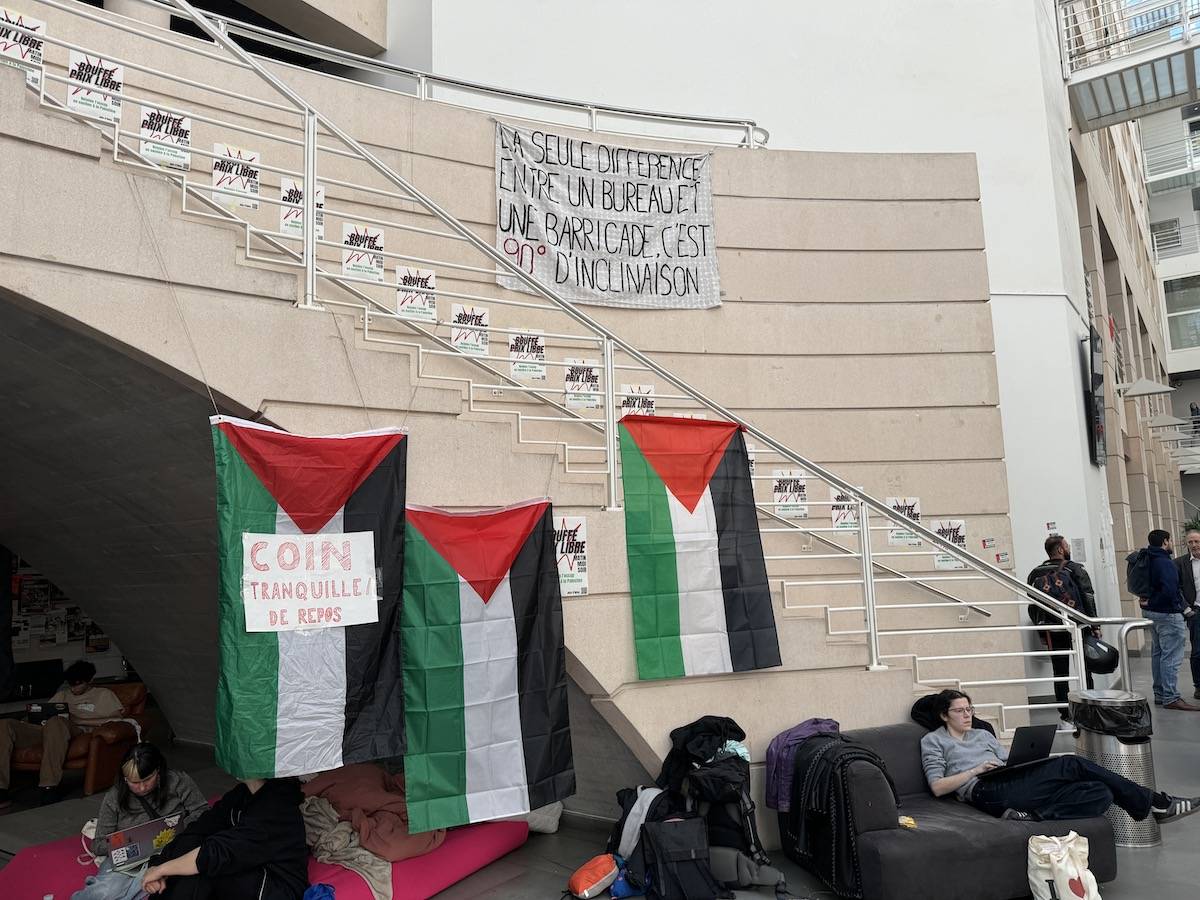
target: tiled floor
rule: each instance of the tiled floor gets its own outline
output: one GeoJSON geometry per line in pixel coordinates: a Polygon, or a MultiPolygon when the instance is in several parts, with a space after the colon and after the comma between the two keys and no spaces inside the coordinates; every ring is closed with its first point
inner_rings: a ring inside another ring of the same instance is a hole
{"type": "MultiPolygon", "coordinates": [[[[561,896],[570,872],[603,849],[608,826],[572,821],[554,835],[534,835],[523,847],[438,896],[440,900],[556,900],[561,896]]],[[[1162,846],[1146,850],[1118,850],[1120,873],[1117,881],[1101,887],[1105,900],[1191,900],[1200,894],[1200,815],[1165,828],[1162,846]]],[[[21,793],[13,811],[0,817],[0,865],[22,847],[75,834],[83,821],[93,816],[101,798],[76,796],[45,808],[21,808],[34,800],[32,784],[21,793]]],[[[1179,794],[1200,795],[1200,714],[1155,710],[1154,760],[1160,788],[1179,794]]],[[[207,794],[219,793],[230,785],[230,779],[212,765],[211,754],[206,749],[180,746],[172,751],[172,763],[190,771],[207,794]]],[[[776,852],[773,860],[786,874],[794,896],[827,899],[835,896],[776,852]]],[[[1148,661],[1136,661],[1138,689],[1148,690],[1148,661]]],[[[771,890],[738,891],[738,897],[773,897],[771,890]]]]}

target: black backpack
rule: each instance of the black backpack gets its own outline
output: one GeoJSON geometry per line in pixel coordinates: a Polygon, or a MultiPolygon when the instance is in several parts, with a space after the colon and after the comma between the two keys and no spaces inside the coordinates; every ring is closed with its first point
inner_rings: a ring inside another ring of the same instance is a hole
{"type": "MultiPolygon", "coordinates": [[[[1045,572],[1034,579],[1032,586],[1060,603],[1073,609],[1080,609],[1082,593],[1068,566],[1063,562],[1054,570],[1045,572]]],[[[1058,620],[1036,604],[1029,604],[1028,609],[1029,617],[1034,624],[1041,625],[1056,623],[1058,620]]]]}
{"type": "Polygon", "coordinates": [[[1150,558],[1148,552],[1144,548],[1129,554],[1126,558],[1127,565],[1126,586],[1129,593],[1139,598],[1149,598],[1153,592],[1149,564],[1150,558]]]}
{"type": "Polygon", "coordinates": [[[626,877],[632,886],[643,888],[649,900],[715,900],[734,897],[733,893],[721,887],[714,877],[709,862],[709,845],[704,820],[692,815],[644,822],[637,847],[627,862],[626,877]]]}

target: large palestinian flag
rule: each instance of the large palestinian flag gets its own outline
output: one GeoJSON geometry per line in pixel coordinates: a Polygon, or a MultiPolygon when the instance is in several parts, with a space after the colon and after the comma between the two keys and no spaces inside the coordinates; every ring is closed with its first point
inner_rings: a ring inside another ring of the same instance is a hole
{"type": "Polygon", "coordinates": [[[403,559],[406,439],[402,431],[391,429],[335,437],[302,437],[238,419],[211,418],[216,468],[219,553],[219,671],[216,732],[217,764],[238,778],[296,775],[404,753],[401,651],[399,628],[403,559]]]}
{"type": "Polygon", "coordinates": [[[628,415],[621,419],[619,428],[635,647],[639,678],[650,679],[741,671],[781,665],[781,660],[744,439],[738,424],[719,421],[628,415]]]}
{"type": "Polygon", "coordinates": [[[573,794],[575,781],[568,717],[562,614],[550,501],[535,501],[491,512],[461,513],[411,506],[407,510],[403,615],[406,751],[405,772],[409,826],[412,833],[524,813],[573,794]]]}

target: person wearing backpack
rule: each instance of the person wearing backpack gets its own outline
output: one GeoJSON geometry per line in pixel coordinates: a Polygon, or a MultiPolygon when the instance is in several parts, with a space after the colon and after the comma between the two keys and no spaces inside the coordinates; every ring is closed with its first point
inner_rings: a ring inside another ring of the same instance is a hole
{"type": "MultiPolygon", "coordinates": [[[[1083,565],[1072,560],[1069,541],[1062,535],[1053,534],[1047,537],[1044,546],[1047,559],[1031,571],[1027,579],[1028,584],[1063,604],[1091,617],[1097,616],[1094,592],[1090,578],[1083,565]]],[[[1047,650],[1071,650],[1074,644],[1072,633],[1046,630],[1038,633],[1047,650]]],[[[1061,705],[1060,718],[1069,721],[1068,696],[1070,686],[1068,681],[1057,680],[1053,683],[1056,702],[1061,705]]],[[[1049,658],[1055,678],[1066,678],[1070,671],[1070,656],[1056,655],[1049,658]]],[[[1035,603],[1028,606],[1029,617],[1035,625],[1057,624],[1056,620],[1035,603]]],[[[1087,675],[1087,688],[1094,687],[1090,671],[1087,675]]],[[[1100,630],[1097,626],[1092,632],[1100,638],[1100,630]]]]}
{"type": "Polygon", "coordinates": [[[1154,529],[1148,535],[1148,546],[1129,560],[1129,589],[1138,596],[1144,617],[1152,621],[1152,668],[1154,703],[1166,709],[1185,711],[1200,711],[1200,707],[1185,702],[1178,689],[1178,676],[1183,660],[1187,635],[1184,613],[1185,606],[1180,588],[1179,573],[1173,558],[1171,535],[1164,530],[1154,529]],[[1145,577],[1134,577],[1144,563],[1145,577]]]}

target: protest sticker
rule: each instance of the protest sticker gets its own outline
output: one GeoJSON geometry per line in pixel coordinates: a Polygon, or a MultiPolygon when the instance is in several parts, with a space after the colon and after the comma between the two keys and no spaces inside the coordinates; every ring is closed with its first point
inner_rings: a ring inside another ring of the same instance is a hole
{"type": "Polygon", "coordinates": [[[378,595],[376,577],[374,536],[372,532],[300,534],[264,534],[243,532],[243,559],[242,598],[245,609],[246,630],[250,632],[285,631],[348,626],[378,621],[378,595]]]}
{"type": "MultiPolygon", "coordinates": [[[[916,497],[887,497],[886,502],[893,511],[918,524],[921,522],[920,499],[916,497]]],[[[899,525],[893,525],[888,532],[888,546],[921,546],[920,537],[912,530],[899,525]]]]}
{"type": "Polygon", "coordinates": [[[567,365],[564,378],[565,396],[565,405],[571,409],[597,409],[601,408],[599,361],[580,358],[568,358],[563,359],[567,365]]]}
{"type": "Polygon", "coordinates": [[[543,332],[536,329],[526,329],[522,331],[510,333],[508,339],[511,374],[514,379],[529,381],[546,381],[546,346],[543,332]]]}
{"type": "Polygon", "coordinates": [[[401,318],[429,323],[437,323],[436,274],[435,270],[401,266],[397,266],[397,315],[401,318]]]}
{"type": "Polygon", "coordinates": [[[789,519],[808,519],[808,505],[806,477],[802,471],[791,469],[775,469],[772,473],[772,499],[776,515],[789,519]]]}
{"type": "MultiPolygon", "coordinates": [[[[287,176],[281,176],[280,185],[280,198],[284,203],[297,204],[296,207],[280,206],[280,229],[282,233],[299,237],[303,236],[303,205],[304,200],[302,183],[287,176]]],[[[324,240],[325,186],[318,184],[315,197],[315,240],[324,240]]]]}
{"type": "Polygon", "coordinates": [[[586,521],[584,517],[562,516],[556,518],[555,527],[556,553],[561,592],[562,596],[580,596],[588,594],[587,539],[586,521]]]}
{"type": "Polygon", "coordinates": [[[384,235],[382,230],[371,226],[347,222],[343,222],[342,275],[359,277],[382,282],[384,274],[384,235]]]}
{"type": "MultiPolygon", "coordinates": [[[[712,153],[685,154],[633,149],[497,123],[495,140],[496,246],[516,266],[571,301],[632,308],[709,308],[721,304],[712,197],[712,153]]],[[[501,287],[529,292],[524,283],[509,274],[496,276],[501,287]]]]}
{"type": "Polygon", "coordinates": [[[858,506],[857,500],[850,495],[831,488],[831,519],[833,528],[837,530],[858,530],[859,525],[858,506]]]}
{"type": "Polygon", "coordinates": [[[242,209],[257,210],[259,206],[260,182],[261,170],[259,166],[261,159],[258,151],[245,149],[222,143],[213,143],[212,179],[213,201],[231,211],[242,209]]]}
{"type": "Polygon", "coordinates": [[[44,41],[37,36],[18,31],[13,26],[18,26],[31,32],[46,34],[46,22],[0,6],[0,64],[24,69],[27,84],[35,88],[40,87],[43,58],[44,41]]]}
{"type": "Polygon", "coordinates": [[[468,355],[485,356],[489,355],[489,311],[486,307],[454,303],[452,307],[452,314],[450,332],[452,346],[458,351],[468,355]]]}
{"type": "Polygon", "coordinates": [[[123,65],[107,61],[101,57],[71,50],[69,54],[68,83],[66,87],[68,109],[109,124],[119,123],[121,112],[121,95],[125,73],[123,65]]]}
{"type": "Polygon", "coordinates": [[[621,384],[621,391],[622,397],[618,414],[618,418],[632,414],[654,416],[656,411],[655,389],[653,385],[633,384],[621,384]]]}
{"type": "MultiPolygon", "coordinates": [[[[964,520],[958,519],[946,519],[942,520],[930,520],[930,529],[959,548],[966,550],[966,524],[964,520]]],[[[954,555],[943,552],[937,552],[934,558],[935,570],[955,570],[968,568],[966,564],[958,560],[954,555]]]]}
{"type": "Polygon", "coordinates": [[[191,165],[190,145],[192,126],[191,118],[142,104],[140,108],[140,155],[146,159],[171,168],[187,171],[191,165]]]}

